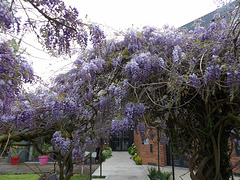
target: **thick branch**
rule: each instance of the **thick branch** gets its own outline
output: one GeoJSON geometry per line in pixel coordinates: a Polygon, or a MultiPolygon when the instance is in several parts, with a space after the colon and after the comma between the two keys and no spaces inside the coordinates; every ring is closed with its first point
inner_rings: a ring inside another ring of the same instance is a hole
{"type": "Polygon", "coordinates": [[[61,25],[73,30],[73,31],[77,31],[76,32],[78,31],[74,28],[65,24],[65,23],[58,21],[55,19],[49,16],[38,8],[34,3],[29,0],[26,1],[28,2],[41,14],[47,19],[50,21],[51,21],[59,25],[61,25]]]}

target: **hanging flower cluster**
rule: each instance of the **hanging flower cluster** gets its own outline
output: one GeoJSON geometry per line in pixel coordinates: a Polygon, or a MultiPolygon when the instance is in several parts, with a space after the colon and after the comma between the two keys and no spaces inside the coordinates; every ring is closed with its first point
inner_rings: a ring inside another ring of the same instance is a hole
{"type": "Polygon", "coordinates": [[[62,135],[61,131],[56,131],[53,135],[51,141],[54,146],[55,149],[61,152],[62,155],[66,155],[69,151],[70,146],[71,148],[70,144],[71,146],[71,140],[70,142],[69,138],[66,138],[62,137],[62,135]]]}

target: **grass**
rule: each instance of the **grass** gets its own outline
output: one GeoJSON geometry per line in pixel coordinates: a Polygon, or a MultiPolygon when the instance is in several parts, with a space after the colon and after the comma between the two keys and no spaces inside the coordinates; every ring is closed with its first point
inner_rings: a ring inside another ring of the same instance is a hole
{"type": "Polygon", "coordinates": [[[21,174],[17,175],[13,174],[3,174],[5,175],[0,175],[0,180],[18,180],[16,179],[23,180],[38,180],[40,176],[37,174],[21,174]]]}
{"type": "Polygon", "coordinates": [[[72,179],[70,180],[89,180],[90,178],[90,176],[88,175],[83,175],[85,174],[82,175],[76,174],[70,178],[72,179]]]}
{"type": "MultiPolygon", "coordinates": [[[[5,175],[0,175],[0,180],[38,180],[40,176],[37,174],[17,174],[19,175],[11,174],[3,174],[5,175]]],[[[72,179],[70,180],[88,180],[90,179],[89,175],[82,175],[76,174],[70,178],[72,179]]]]}

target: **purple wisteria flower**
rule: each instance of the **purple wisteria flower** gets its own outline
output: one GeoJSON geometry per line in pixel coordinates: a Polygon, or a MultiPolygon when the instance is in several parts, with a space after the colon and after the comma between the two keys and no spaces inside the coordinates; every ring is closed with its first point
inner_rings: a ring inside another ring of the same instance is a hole
{"type": "Polygon", "coordinates": [[[204,76],[204,81],[205,85],[209,86],[213,86],[216,81],[219,80],[220,77],[222,72],[222,68],[217,64],[216,65],[212,63],[209,63],[209,65],[206,69],[204,76]]]}
{"type": "Polygon", "coordinates": [[[122,99],[123,101],[126,95],[126,91],[124,87],[125,86],[120,85],[122,84],[116,85],[113,83],[109,86],[108,90],[112,98],[113,97],[115,101],[115,107],[118,109],[122,108],[121,107],[121,105],[122,99]]]}
{"type": "Polygon", "coordinates": [[[1,31],[10,30],[14,30],[16,27],[14,26],[17,26],[17,31],[18,33],[20,30],[20,18],[15,17],[14,15],[17,11],[15,7],[12,7],[12,13],[10,10],[11,5],[10,1],[6,1],[4,0],[0,2],[0,33],[1,31]]]}
{"type": "Polygon", "coordinates": [[[97,55],[100,52],[101,55],[103,53],[104,55],[103,48],[104,44],[105,46],[106,41],[105,39],[106,37],[103,31],[99,26],[100,25],[93,24],[92,26],[91,24],[90,31],[90,41],[92,42],[94,50],[95,50],[97,55]]]}
{"type": "Polygon", "coordinates": [[[1,63],[0,70],[0,99],[4,104],[2,111],[4,114],[7,110],[10,110],[15,96],[20,93],[20,90],[23,83],[29,83],[33,82],[33,70],[32,68],[24,58],[19,55],[13,47],[15,44],[16,46],[15,41],[10,42],[10,41],[6,42],[1,42],[0,45],[0,65],[1,63]]]}
{"type": "Polygon", "coordinates": [[[143,116],[145,112],[145,107],[141,102],[140,104],[134,103],[127,103],[125,107],[125,117],[131,120],[136,120],[134,119],[139,118],[141,119],[143,116]]]}
{"type": "Polygon", "coordinates": [[[189,75],[190,81],[191,84],[198,90],[201,86],[201,82],[199,78],[193,73],[194,74],[189,75]]]}
{"type": "Polygon", "coordinates": [[[175,46],[172,54],[173,58],[173,64],[180,64],[181,63],[180,60],[183,56],[184,54],[182,50],[178,44],[177,46],[175,46]]]}
{"type": "Polygon", "coordinates": [[[164,61],[160,56],[159,58],[152,54],[148,52],[149,53],[141,53],[137,55],[136,55],[127,63],[125,67],[125,71],[132,82],[146,82],[153,73],[160,72],[160,71],[164,72],[165,65],[164,61]]]}
{"type": "Polygon", "coordinates": [[[124,42],[123,43],[126,48],[127,46],[128,52],[133,53],[134,53],[142,49],[142,45],[139,39],[138,38],[136,33],[135,30],[131,29],[125,36],[124,38],[124,42]]]}
{"type": "Polygon", "coordinates": [[[71,142],[69,139],[70,138],[66,138],[62,137],[62,135],[61,131],[56,131],[53,135],[51,141],[54,146],[55,149],[61,152],[62,156],[63,155],[67,154],[70,148],[71,142]]]}
{"type": "Polygon", "coordinates": [[[118,56],[119,57],[113,58],[111,65],[112,63],[113,67],[119,67],[121,65],[123,58],[122,54],[118,56]]]}
{"type": "Polygon", "coordinates": [[[240,84],[240,66],[238,69],[232,68],[234,69],[229,69],[227,73],[227,82],[228,86],[233,87],[231,86],[236,86],[237,88],[240,84]]]}

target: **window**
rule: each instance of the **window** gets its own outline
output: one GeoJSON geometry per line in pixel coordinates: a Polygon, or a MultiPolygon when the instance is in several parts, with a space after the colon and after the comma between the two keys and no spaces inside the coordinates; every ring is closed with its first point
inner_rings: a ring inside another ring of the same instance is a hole
{"type": "Polygon", "coordinates": [[[237,142],[235,142],[235,144],[236,156],[240,156],[240,144],[237,142]]]}

